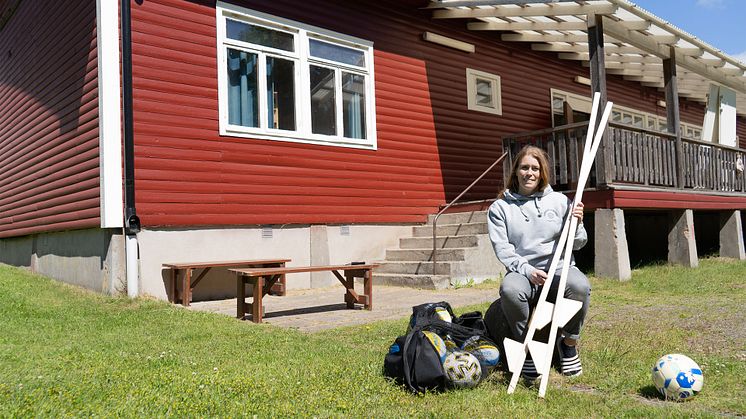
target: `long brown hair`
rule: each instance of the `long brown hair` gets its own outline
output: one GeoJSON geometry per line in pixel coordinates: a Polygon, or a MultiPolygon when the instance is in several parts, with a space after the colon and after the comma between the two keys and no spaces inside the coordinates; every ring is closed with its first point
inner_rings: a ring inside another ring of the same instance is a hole
{"type": "Polygon", "coordinates": [[[530,156],[534,158],[538,161],[540,167],[538,184],[537,185],[537,191],[543,191],[548,184],[549,186],[549,167],[547,153],[543,150],[535,146],[527,145],[517,154],[513,161],[509,177],[506,183],[506,188],[501,191],[498,198],[504,197],[505,190],[510,190],[516,193],[519,189],[517,171],[520,163],[525,156],[530,156]]]}

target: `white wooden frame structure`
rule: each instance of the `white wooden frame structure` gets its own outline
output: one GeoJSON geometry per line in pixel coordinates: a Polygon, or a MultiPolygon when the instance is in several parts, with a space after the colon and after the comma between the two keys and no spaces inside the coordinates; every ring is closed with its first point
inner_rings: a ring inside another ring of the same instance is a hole
{"type": "Polygon", "coordinates": [[[433,17],[437,19],[469,19],[466,24],[468,29],[478,31],[500,31],[502,41],[531,42],[533,50],[556,52],[561,59],[582,61],[584,65],[592,67],[592,58],[596,49],[589,41],[590,32],[599,22],[603,32],[603,43],[599,48],[603,53],[602,62],[608,74],[617,74],[626,79],[663,90],[667,79],[663,65],[665,60],[671,60],[679,70],[673,72],[678,84],[677,95],[706,105],[710,83],[718,84],[734,90],[737,96],[737,113],[746,117],[746,65],[716,48],[632,3],[626,0],[432,0],[428,8],[433,9],[433,17]]]}

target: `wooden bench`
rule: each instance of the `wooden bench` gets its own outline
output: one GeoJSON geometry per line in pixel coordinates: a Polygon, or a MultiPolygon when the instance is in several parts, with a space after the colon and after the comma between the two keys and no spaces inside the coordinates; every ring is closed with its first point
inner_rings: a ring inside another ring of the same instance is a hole
{"type": "MultiPolygon", "coordinates": [[[[192,298],[192,291],[196,286],[212,268],[258,268],[283,267],[291,259],[265,259],[263,260],[242,260],[207,262],[175,263],[169,263],[163,264],[163,267],[171,270],[171,278],[173,293],[172,303],[180,303],[185,306],[189,306],[192,298]],[[193,280],[193,272],[196,268],[202,270],[197,277],[193,280]]],[[[286,282],[283,274],[275,286],[271,291],[279,295],[285,295],[285,290],[286,282]]]]}
{"type": "Polygon", "coordinates": [[[237,318],[243,319],[249,310],[251,314],[253,323],[262,323],[263,311],[262,299],[270,290],[273,285],[287,274],[295,273],[329,271],[333,273],[346,289],[344,300],[348,308],[354,308],[354,303],[361,304],[368,310],[372,310],[372,273],[377,264],[351,264],[346,265],[264,268],[243,268],[229,269],[237,274],[237,318]],[[364,292],[361,296],[354,291],[354,278],[362,278],[364,282],[364,292]],[[246,284],[253,285],[252,303],[246,303],[246,284]]]}

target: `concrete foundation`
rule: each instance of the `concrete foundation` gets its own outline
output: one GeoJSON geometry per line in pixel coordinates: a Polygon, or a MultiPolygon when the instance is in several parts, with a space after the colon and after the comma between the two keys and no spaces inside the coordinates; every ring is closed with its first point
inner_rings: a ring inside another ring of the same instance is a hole
{"type": "Polygon", "coordinates": [[[744,236],[742,223],[741,212],[737,210],[733,211],[729,211],[721,212],[720,217],[720,256],[742,260],[746,259],[746,253],[744,249],[744,236]]]}
{"type": "Polygon", "coordinates": [[[683,265],[689,267],[698,267],[698,257],[695,236],[693,210],[684,210],[670,212],[668,242],[668,262],[683,265]]]}
{"type": "Polygon", "coordinates": [[[119,229],[88,229],[71,231],[40,234],[18,238],[0,239],[0,262],[12,265],[28,267],[33,271],[58,280],[107,294],[114,294],[126,292],[124,240],[119,229]]]}
{"type": "Polygon", "coordinates": [[[597,276],[626,280],[631,279],[631,269],[625,228],[624,211],[620,209],[597,209],[594,215],[594,251],[595,255],[594,260],[594,271],[597,276]]]}
{"type": "MultiPolygon", "coordinates": [[[[386,248],[394,247],[400,238],[411,231],[411,225],[353,225],[349,226],[297,226],[267,229],[259,228],[223,228],[182,230],[176,229],[147,229],[138,234],[140,254],[140,295],[149,295],[159,299],[168,299],[172,294],[168,271],[162,268],[162,264],[183,262],[283,258],[291,259],[287,266],[306,266],[320,264],[345,264],[355,261],[376,262],[384,259],[386,248]]],[[[194,290],[193,301],[219,299],[236,297],[235,276],[225,269],[212,269],[194,290]]],[[[337,282],[336,277],[313,277],[308,273],[287,275],[287,289],[303,289],[327,286],[337,282]]]]}

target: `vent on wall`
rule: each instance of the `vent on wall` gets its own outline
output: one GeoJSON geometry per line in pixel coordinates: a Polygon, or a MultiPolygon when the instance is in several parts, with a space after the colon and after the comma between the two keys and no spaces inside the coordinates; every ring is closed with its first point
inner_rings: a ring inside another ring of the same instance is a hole
{"type": "Polygon", "coordinates": [[[273,236],[273,230],[271,226],[265,226],[263,227],[262,228],[262,238],[272,238],[273,236]]]}
{"type": "Polygon", "coordinates": [[[350,234],[350,229],[349,225],[341,225],[340,228],[340,235],[345,236],[349,236],[350,234]]]}

